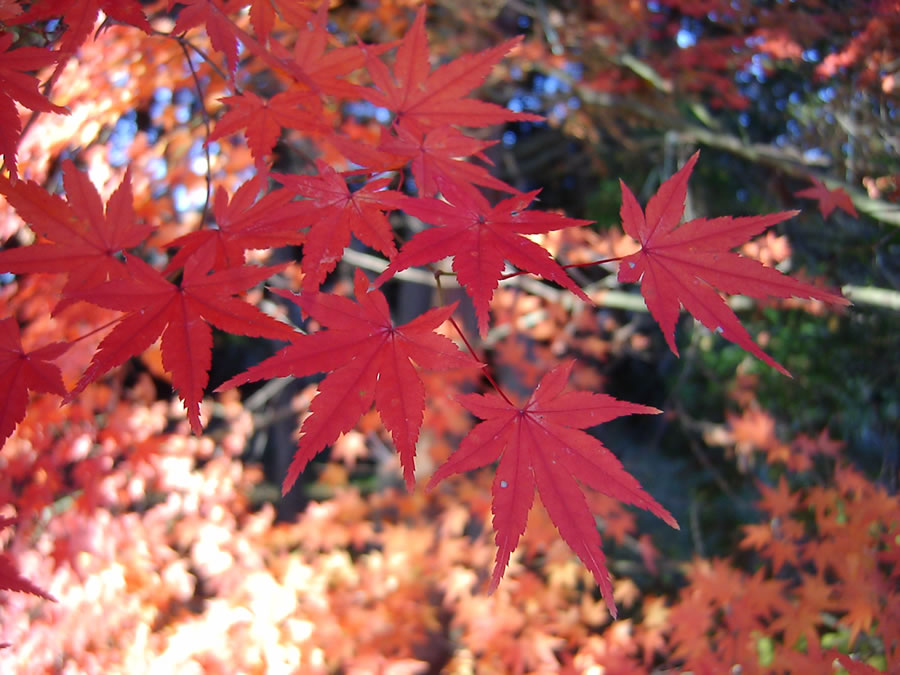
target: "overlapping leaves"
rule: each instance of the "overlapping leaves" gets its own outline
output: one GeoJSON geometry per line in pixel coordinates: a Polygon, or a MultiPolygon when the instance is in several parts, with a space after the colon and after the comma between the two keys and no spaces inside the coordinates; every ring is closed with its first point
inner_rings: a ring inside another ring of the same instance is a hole
{"type": "Polygon", "coordinates": [[[399,453],[407,486],[412,489],[414,481],[414,458],[425,405],[424,386],[412,363],[429,370],[445,370],[476,366],[475,360],[459,351],[452,341],[434,331],[450,317],[456,304],[430,310],[407,324],[394,327],[385,295],[377,290],[368,290],[369,280],[358,269],[353,283],[357,302],[332,294],[305,292],[298,296],[282,293],[329,330],[294,337],[291,344],[270,358],[223,384],[219,390],[262,379],[291,376],[298,377],[324,372],[330,373],[319,385],[319,392],[310,405],[310,414],[302,424],[299,445],[283,484],[283,493],[287,492],[311,459],[345,432],[349,431],[374,403],[399,453]]]}
{"type": "MultiPolygon", "coordinates": [[[[374,405],[399,454],[407,486],[413,488],[416,447],[424,417],[425,390],[416,368],[439,370],[480,366],[437,329],[451,317],[456,305],[434,308],[402,326],[393,326],[387,300],[358,269],[354,279],[355,301],[320,290],[354,237],[390,259],[376,286],[408,268],[451,257],[453,272],[473,301],[481,335],[488,333],[490,304],[507,263],[556,283],[586,301],[588,297],[533,236],[590,223],[530,208],[538,191],[523,194],[465,158],[487,159],[483,152],[492,143],[468,136],[461,128],[540,119],[470,97],[499,60],[522,41],[517,38],[431,69],[423,8],[399,44],[338,46],[329,26],[327,2],[315,13],[279,0],[253,0],[249,13],[257,41],[231,19],[249,4],[238,0],[184,0],[173,26],[177,34],[204,26],[214,49],[223,54],[234,81],[239,42],[287,81],[287,89],[264,97],[245,90],[224,99],[229,108],[206,141],[244,132],[259,174],[229,197],[224,188],[216,189],[211,206],[216,225],[181,236],[168,244],[179,251],[159,270],[132,253],[146,243],[151,228],[135,218],[129,172],[104,207],[96,188],[69,162],[63,162],[65,200],[26,180],[15,185],[15,152],[21,127],[15,100],[35,111],[64,112],[41,96],[29,69],[54,63],[56,57],[28,48],[8,51],[13,38],[0,35],[0,116],[8,122],[0,148],[12,173],[0,181],[0,191],[40,237],[36,245],[0,253],[0,270],[16,273],[63,273],[68,276],[63,306],[81,300],[125,313],[103,341],[69,398],[160,338],[163,364],[186,407],[193,431],[201,433],[200,402],[208,382],[214,326],[231,333],[289,341],[281,352],[223,384],[226,388],[266,378],[327,373],[301,427],[299,445],[282,487],[287,492],[308,463],[374,405]],[[246,250],[303,244],[303,293],[278,292],[325,328],[306,336],[266,315],[237,296],[284,268],[245,266],[246,250]],[[365,167],[342,173],[320,160],[315,175],[273,174],[287,188],[256,199],[266,185],[274,148],[286,127],[323,141],[365,167]],[[395,114],[376,147],[335,135],[323,113],[331,98],[364,99],[395,114]],[[396,208],[429,224],[397,250],[389,213],[396,208]],[[291,48],[281,44],[274,30],[277,16],[301,30],[291,48]],[[418,198],[390,189],[406,169],[414,177],[418,198]],[[496,189],[513,195],[492,205],[479,188],[496,189]],[[351,76],[364,68],[372,84],[366,88],[351,76]],[[382,55],[397,46],[393,59],[382,55]]],[[[501,393],[460,395],[457,400],[480,420],[429,483],[500,460],[492,492],[498,551],[491,586],[497,586],[522,534],[536,490],[564,539],[592,572],[613,614],[612,591],[598,533],[581,485],[647,510],[677,528],[673,516],[644,491],[607,448],[583,430],[620,416],[659,411],[590,392],[566,391],[570,362],[547,373],[524,406],[515,405],[501,393]]],[[[641,281],[641,293],[675,353],[674,326],[682,305],[705,325],[786,373],[754,343],[715,289],[759,297],[799,295],[841,304],[847,301],[729,252],[749,237],[793,215],[792,211],[748,218],[698,218],[680,226],[689,176],[698,158],[695,154],[680,172],[664,183],[643,211],[624,183],[621,216],[626,231],[639,241],[642,250],[621,260],[620,282],[641,281]]],[[[66,347],[60,343],[25,353],[15,318],[0,320],[0,376],[9,393],[0,420],[4,439],[23,416],[29,389],[66,395],[54,360],[66,347]]],[[[62,51],[73,51],[101,9],[114,18],[148,31],[149,24],[137,2],[59,0],[29,9],[32,18],[75,7],[62,51]]]]}

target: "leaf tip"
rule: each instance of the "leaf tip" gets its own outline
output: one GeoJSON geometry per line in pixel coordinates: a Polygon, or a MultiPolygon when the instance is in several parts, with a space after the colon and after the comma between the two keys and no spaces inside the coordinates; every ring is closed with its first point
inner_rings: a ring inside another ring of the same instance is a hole
{"type": "Polygon", "coordinates": [[[676,345],[674,337],[674,330],[672,335],[666,333],[664,336],[665,340],[671,351],[677,358],[680,358],[680,354],[676,345]]]}
{"type": "Polygon", "coordinates": [[[506,44],[509,45],[508,51],[510,51],[519,45],[524,39],[524,35],[519,34],[513,37],[508,40],[506,44]]]}
{"type": "Polygon", "coordinates": [[[413,494],[415,490],[415,482],[414,470],[411,466],[409,467],[405,467],[403,472],[404,476],[404,482],[408,493],[413,494]]]}
{"type": "Polygon", "coordinates": [[[293,486],[296,481],[296,476],[288,474],[282,484],[281,489],[281,496],[285,498],[291,490],[293,486]]]}
{"type": "Polygon", "coordinates": [[[195,410],[192,403],[188,411],[189,422],[193,433],[197,436],[203,436],[203,424],[200,418],[199,401],[195,410]]]}
{"type": "Polygon", "coordinates": [[[782,365],[764,353],[761,353],[764,355],[759,357],[779,372],[784,375],[791,379],[794,379],[792,374],[782,365]]]}
{"type": "Polygon", "coordinates": [[[371,281],[371,287],[374,289],[378,289],[387,281],[393,276],[394,272],[390,270],[390,264],[386,269],[379,274],[375,279],[371,281]]]}
{"type": "Polygon", "coordinates": [[[617,620],[617,608],[614,601],[611,597],[605,597],[606,604],[611,616],[613,620],[617,620]]]}
{"type": "Polygon", "coordinates": [[[493,595],[496,590],[498,589],[500,581],[503,575],[503,570],[499,570],[495,567],[490,580],[488,587],[487,594],[488,596],[493,595]]]}

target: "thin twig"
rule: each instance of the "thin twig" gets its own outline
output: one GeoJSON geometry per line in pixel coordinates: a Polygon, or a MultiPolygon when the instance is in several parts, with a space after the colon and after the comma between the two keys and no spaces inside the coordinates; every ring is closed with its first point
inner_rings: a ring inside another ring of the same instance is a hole
{"type": "MultiPolygon", "coordinates": [[[[593,266],[621,260],[625,256],[618,256],[620,257],[611,258],[595,261],[583,263],[576,263],[561,265],[562,269],[567,269],[593,266]]],[[[525,271],[517,271],[501,275],[500,281],[532,273],[525,271]]]]}
{"type": "MultiPolygon", "coordinates": [[[[493,387],[499,394],[510,406],[516,407],[500,387],[491,374],[489,365],[479,357],[454,318],[450,315],[449,320],[451,324],[457,332],[473,358],[480,363],[483,367],[482,373],[493,387]]],[[[442,274],[439,270],[434,273],[435,282],[440,300],[441,304],[444,304],[443,291],[440,280],[442,274]]]]}
{"type": "Polygon", "coordinates": [[[258,390],[246,398],[243,402],[244,408],[252,412],[262,409],[266,405],[292,382],[296,378],[290,377],[281,377],[269,380],[258,390]]]}
{"type": "Polygon", "coordinates": [[[206,133],[206,139],[203,145],[205,154],[206,164],[206,195],[203,209],[201,215],[201,224],[206,222],[211,195],[211,157],[209,147],[209,138],[211,134],[211,127],[210,118],[205,106],[205,99],[201,84],[187,48],[183,40],[177,40],[183,52],[191,73],[197,92],[201,115],[204,122],[206,133]]]}
{"type": "MultiPolygon", "coordinates": [[[[226,82],[231,82],[229,77],[225,73],[214,60],[202,50],[195,45],[187,38],[183,35],[177,35],[170,33],[154,30],[152,34],[161,37],[177,41],[183,48],[186,47],[192,50],[203,60],[226,82]]],[[[240,93],[235,83],[232,82],[236,94],[240,93]]]]}
{"type": "Polygon", "coordinates": [[[865,304],[897,310],[900,310],[900,292],[888,289],[873,287],[867,287],[851,285],[844,285],[841,289],[842,294],[849,299],[855,304],[865,304]]]}

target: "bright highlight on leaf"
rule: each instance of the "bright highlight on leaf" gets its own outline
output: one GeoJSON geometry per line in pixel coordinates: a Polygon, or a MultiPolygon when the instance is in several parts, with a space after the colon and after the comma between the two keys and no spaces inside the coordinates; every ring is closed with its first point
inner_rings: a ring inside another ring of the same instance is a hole
{"type": "Polygon", "coordinates": [[[624,230],[641,244],[641,250],[622,259],[618,274],[619,282],[641,282],[641,292],[649,310],[661,328],[671,350],[678,355],[674,337],[674,329],[682,306],[706,327],[738,345],[786,375],[791,373],[760,349],[716,290],[760,298],[770,296],[811,298],[847,306],[849,301],[840,296],[795,280],[754,260],[729,251],[773,225],[796,215],[797,211],[781,212],[762,216],[742,217],[697,218],[681,225],[689,178],[700,152],[694,153],[682,169],[662,184],[657,192],[648,202],[645,213],[628,187],[620,180],[623,200],[620,213],[624,230]]]}
{"type": "Polygon", "coordinates": [[[600,536],[579,482],[606,495],[649,511],[678,530],[678,524],[669,512],[645,492],[637,480],[625,470],[620,461],[596,438],[581,430],[627,415],[660,413],[658,409],[621,401],[607,395],[578,391],[564,391],[574,363],[570,361],[553,369],[544,376],[524,406],[516,407],[496,393],[459,395],[456,400],[483,421],[472,429],[449,460],[436,471],[427,487],[432,489],[447,476],[472,470],[500,460],[492,488],[494,525],[498,550],[490,587],[491,592],[496,589],[523,532],[536,488],[546,509],[562,537],[592,573],[614,618],[617,614],[600,536]]]}

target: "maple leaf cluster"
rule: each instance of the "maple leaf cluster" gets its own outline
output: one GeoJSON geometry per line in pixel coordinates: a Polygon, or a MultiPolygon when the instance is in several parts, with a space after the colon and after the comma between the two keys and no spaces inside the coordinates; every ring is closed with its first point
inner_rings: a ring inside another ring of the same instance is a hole
{"type": "Polygon", "coordinates": [[[756,635],[772,636],[771,663],[790,672],[816,672],[829,666],[837,657],[849,672],[874,673],[880,670],[848,658],[821,639],[826,615],[836,613],[840,618],[840,633],[851,647],[861,634],[876,633],[884,648],[885,664],[897,664],[898,650],[897,576],[896,499],[848,466],[837,467],[833,484],[803,487],[800,479],[793,488],[783,474],[775,486],[761,485],[759,507],[765,517],[763,522],[746,525],[740,548],[756,552],[764,563],[752,575],[722,559],[693,561],[688,572],[689,583],[670,612],[672,652],[691,670],[719,671],[737,663],[756,663],[758,657],[756,635]],[[810,529],[807,516],[811,515],[815,525],[810,529]]]}
{"type": "MultiPolygon", "coordinates": [[[[287,3],[193,0],[182,4],[168,37],[188,54],[187,39],[204,27],[211,55],[221,54],[226,66],[203,71],[229,92],[204,144],[229,142],[242,133],[256,174],[236,189],[208,184],[212,205],[199,229],[167,238],[163,224],[142,222],[135,207],[134,173],[130,167],[104,205],[97,187],[70,158],[61,162],[65,199],[17,173],[16,158],[22,127],[13,100],[35,111],[65,113],[37,91],[37,79],[23,73],[33,47],[12,49],[12,34],[0,35],[0,83],[11,83],[0,96],[0,117],[7,121],[0,144],[10,175],[0,177],[0,193],[35,234],[34,244],[0,251],[0,273],[64,275],[55,316],[86,306],[118,312],[82,374],[68,387],[55,361],[81,338],[25,349],[15,317],[0,320],[0,378],[8,394],[0,413],[0,434],[6,440],[26,414],[28,391],[57,394],[68,404],[113,369],[159,345],[161,367],[183,404],[193,433],[203,434],[202,401],[209,384],[214,330],[289,343],[275,355],[226,381],[217,391],[265,379],[326,374],[300,428],[298,448],[281,488],[286,494],[310,460],[346,433],[374,406],[397,451],[408,489],[414,489],[416,448],[423,425],[427,395],[420,371],[471,370],[495,386],[493,394],[460,394],[454,400],[480,419],[429,483],[499,461],[491,493],[498,552],[490,588],[496,589],[524,530],[536,491],[563,539],[590,570],[614,617],[613,589],[585,488],[647,510],[677,529],[676,521],[587,429],[624,415],[658,413],[655,409],[587,391],[567,389],[572,363],[548,367],[524,404],[517,404],[501,389],[462,333],[467,352],[445,334],[455,323],[456,303],[434,308],[404,324],[395,326],[382,286],[411,267],[430,266],[446,258],[474,308],[480,338],[489,335],[492,303],[502,280],[522,274],[535,274],[590,304],[591,299],[536,237],[590,227],[590,222],[535,208],[538,191],[521,192],[467,158],[485,159],[489,145],[464,130],[543,119],[470,97],[503,57],[520,45],[520,37],[432,68],[423,7],[398,43],[341,45],[328,28],[328,3],[307,10],[287,3]],[[246,296],[291,265],[248,265],[249,251],[302,245],[297,294],[280,289],[271,294],[295,305],[311,333],[299,330],[264,312],[246,296]],[[373,281],[357,269],[353,283],[354,300],[322,289],[354,237],[383,256],[382,270],[373,281]],[[369,142],[353,139],[333,122],[336,103],[364,99],[393,117],[369,142]],[[300,137],[321,153],[306,176],[273,171],[279,140],[300,137]],[[239,78],[239,47],[272,72],[282,90],[268,97],[251,92],[239,78]],[[394,211],[428,225],[404,241],[394,211]],[[294,29],[295,43],[281,44],[274,17],[294,29]],[[492,205],[485,189],[510,195],[492,205]],[[238,17],[250,3],[249,26],[238,17]]],[[[750,337],[718,293],[813,298],[841,305],[847,300],[730,252],[749,238],[795,214],[791,212],[740,218],[697,218],[681,225],[688,179],[699,157],[696,153],[642,208],[623,182],[621,224],[641,249],[620,259],[619,281],[641,283],[641,294],[676,355],[674,332],[681,306],[709,328],[787,375],[750,337]]],[[[15,19],[20,23],[62,16],[68,22],[55,53],[45,52],[29,67],[58,64],[48,82],[63,76],[61,69],[87,37],[100,12],[159,41],[139,2],[62,0],[35,6],[15,19]]],[[[188,55],[193,81],[201,79],[188,55]]]]}
{"type": "MultiPolygon", "coordinates": [[[[229,671],[278,668],[322,674],[339,670],[421,672],[436,669],[485,672],[611,669],[616,672],[753,670],[768,673],[785,666],[796,672],[832,672],[835,659],[852,673],[892,672],[897,663],[897,499],[826,451],[829,443],[798,438],[791,441],[815,444],[835,470],[792,472],[759,487],[758,515],[743,528],[744,551],[734,559],[695,559],[686,569],[688,584],[674,597],[660,597],[621,577],[612,586],[624,618],[612,623],[600,594],[590,592],[591,573],[574,560],[544,508],[534,510],[522,545],[511,555],[512,578],[488,597],[481,589],[493,551],[490,533],[492,476],[483,470],[442,490],[408,492],[390,487],[367,494],[338,480],[328,501],[310,503],[293,523],[276,523],[271,504],[258,508],[246,496],[259,482],[259,469],[238,459],[252,428],[240,420],[249,416],[235,398],[228,404],[229,434],[218,441],[162,432],[167,422],[156,401],[117,406],[108,424],[91,429],[120,470],[90,477],[101,495],[94,509],[68,508],[38,528],[10,522],[21,535],[4,546],[15,553],[23,577],[43,579],[58,603],[17,593],[0,614],[3,638],[22,648],[0,650],[0,667],[10,672],[50,669],[63,658],[74,671],[132,669],[229,671]],[[735,563],[749,555],[760,558],[758,572],[746,572],[735,563]],[[150,451],[128,447],[153,441],[150,451]]],[[[593,504],[606,546],[659,584],[683,567],[640,540],[634,515],[616,500],[605,498],[593,504]]],[[[427,374],[426,391],[436,388],[444,375],[427,374]]],[[[52,431],[62,434],[67,421],[60,420],[52,431]]],[[[460,408],[447,416],[465,417],[460,408]]]]}

